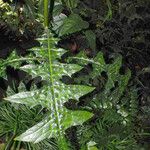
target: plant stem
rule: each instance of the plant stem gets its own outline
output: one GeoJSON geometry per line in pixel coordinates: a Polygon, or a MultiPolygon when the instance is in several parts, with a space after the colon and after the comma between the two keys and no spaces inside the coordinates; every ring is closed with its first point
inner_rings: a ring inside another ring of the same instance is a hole
{"type": "Polygon", "coordinates": [[[50,79],[51,87],[50,89],[52,94],[52,99],[54,103],[53,102],[53,106],[51,106],[52,110],[54,111],[54,115],[56,119],[56,123],[58,130],[58,142],[61,150],[66,150],[66,149],[68,150],[68,148],[66,140],[62,132],[61,133],[61,128],[60,117],[59,110],[58,112],[57,100],[55,96],[54,84],[53,77],[53,67],[52,67],[53,65],[51,57],[52,58],[51,48],[49,35],[50,33],[49,34],[49,30],[47,27],[45,30],[47,34],[48,44],[48,48],[49,64],[50,79]]]}
{"type": "Polygon", "coordinates": [[[44,26],[47,27],[49,26],[49,18],[48,15],[49,17],[48,12],[49,12],[48,9],[49,0],[44,0],[44,26]]]}
{"type": "MultiPolygon", "coordinates": [[[[50,33],[48,28],[49,24],[48,8],[49,1],[48,0],[44,0],[44,21],[45,31],[47,35],[47,39],[48,45],[47,43],[48,51],[49,67],[50,78],[50,82],[51,86],[50,88],[52,95],[53,106],[51,106],[52,111],[53,109],[55,120],[56,118],[56,123],[58,130],[58,142],[60,146],[60,149],[62,150],[66,150],[66,149],[68,150],[67,146],[67,142],[65,142],[66,140],[64,137],[62,132],[61,131],[60,116],[58,109],[57,102],[57,100],[55,96],[54,84],[53,77],[53,68],[52,55],[50,41],[50,33]]],[[[53,2],[55,1],[50,1],[53,2]]]]}

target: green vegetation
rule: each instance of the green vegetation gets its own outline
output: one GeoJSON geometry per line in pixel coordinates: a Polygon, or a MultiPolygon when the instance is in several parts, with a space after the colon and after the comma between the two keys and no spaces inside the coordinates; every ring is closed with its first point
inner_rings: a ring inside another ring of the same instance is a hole
{"type": "MultiPolygon", "coordinates": [[[[128,47],[129,41],[126,41],[126,36],[135,32],[132,22],[138,16],[130,16],[134,11],[134,7],[129,0],[128,1],[119,0],[116,2],[108,0],[101,1],[93,0],[94,1],[66,0],[0,0],[0,32],[4,38],[3,40],[8,42],[8,47],[13,48],[4,58],[0,48],[0,134],[0,150],[101,150],[147,150],[150,148],[149,141],[149,133],[148,126],[145,122],[149,115],[148,105],[140,105],[144,98],[148,101],[149,97],[148,93],[144,93],[146,88],[142,76],[149,72],[149,66],[144,66],[141,70],[141,65],[136,60],[136,64],[132,63],[134,70],[128,62],[131,58],[135,58],[141,54],[136,46],[132,49],[134,53],[127,49],[127,54],[121,46],[128,47]],[[128,23],[125,27],[117,19],[128,18],[128,23]],[[36,45],[27,46],[29,42],[36,39],[38,41],[36,45]],[[123,14],[124,6],[127,12],[123,14]],[[117,20],[118,26],[114,26],[117,20]],[[126,35],[122,34],[127,31],[126,35]],[[128,30],[133,32],[128,33],[128,30]]],[[[140,28],[142,31],[134,40],[130,46],[136,44],[141,40],[144,44],[145,32],[140,28]]],[[[146,5],[150,5],[148,1],[139,1],[135,4],[140,7],[146,7],[146,5]]],[[[3,48],[3,42],[0,46],[3,48]]]]}

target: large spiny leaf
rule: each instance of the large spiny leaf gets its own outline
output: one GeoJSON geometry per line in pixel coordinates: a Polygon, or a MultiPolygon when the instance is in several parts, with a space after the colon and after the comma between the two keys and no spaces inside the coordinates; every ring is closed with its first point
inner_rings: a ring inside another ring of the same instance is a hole
{"type": "Polygon", "coordinates": [[[120,74],[120,70],[122,63],[122,58],[120,55],[116,57],[115,57],[114,61],[110,64],[106,64],[105,59],[104,61],[103,53],[101,52],[99,52],[96,57],[90,60],[84,55],[82,53],[82,56],[80,58],[76,57],[68,59],[70,61],[72,61],[72,59],[76,59],[79,64],[85,64],[91,63],[92,67],[92,71],[89,72],[89,74],[81,76],[80,77],[75,79],[75,80],[78,84],[83,83],[88,84],[86,85],[90,85],[93,84],[89,82],[91,78],[92,79],[99,78],[99,76],[103,73],[101,72],[105,72],[107,79],[104,80],[107,80],[104,86],[102,91],[95,95],[91,103],[92,107],[97,108],[110,107],[108,106],[112,107],[112,105],[116,105],[119,101],[128,84],[129,80],[131,76],[131,71],[127,69],[125,73],[124,74],[120,74]]]}
{"type": "MultiPolygon", "coordinates": [[[[45,118],[39,123],[28,130],[24,133],[15,139],[30,142],[32,142],[31,141],[35,143],[39,142],[44,139],[47,138],[58,137],[59,133],[58,127],[57,126],[56,121],[53,115],[51,114],[49,114],[49,116],[45,118]]],[[[60,112],[61,114],[63,113],[62,118],[60,118],[61,127],[61,131],[62,131],[70,127],[70,126],[81,125],[85,120],[86,122],[87,118],[92,117],[92,114],[90,112],[84,111],[74,111],[65,109],[65,112],[60,112]],[[82,120],[81,118],[82,115],[82,120]]],[[[62,111],[64,111],[63,109],[62,111]]]]}
{"type": "Polygon", "coordinates": [[[56,44],[54,39],[46,39],[41,39],[41,48],[39,49],[37,48],[33,49],[34,53],[36,54],[36,58],[38,58],[40,63],[31,62],[27,65],[20,68],[29,73],[34,77],[41,76],[43,80],[47,81],[47,84],[42,87],[42,88],[28,92],[21,92],[17,94],[10,96],[4,99],[11,102],[25,104],[31,107],[33,107],[40,104],[43,108],[47,108],[49,111],[46,118],[44,118],[41,122],[29,129],[24,133],[15,139],[30,142],[38,142],[46,138],[50,138],[55,137],[60,139],[64,134],[65,130],[70,127],[76,125],[80,125],[93,116],[93,114],[89,112],[85,111],[77,110],[75,111],[67,109],[64,105],[64,103],[71,99],[79,100],[80,97],[94,90],[94,88],[92,87],[80,85],[67,85],[62,82],[61,81],[62,76],[66,75],[70,76],[76,72],[82,69],[82,67],[78,65],[72,64],[64,64],[59,62],[58,60],[65,51],[61,49],[55,49],[54,45],[56,44]],[[49,58],[48,48],[47,47],[46,40],[51,45],[52,49],[51,48],[52,57],[49,58]],[[48,61],[52,61],[52,73],[50,70],[50,62],[48,61]],[[52,77],[53,83],[51,80],[52,77]]]}
{"type": "MultiPolygon", "coordinates": [[[[100,107],[109,107],[116,106],[124,92],[128,84],[129,80],[131,76],[131,74],[130,70],[126,69],[128,70],[124,73],[126,74],[120,74],[120,69],[122,64],[122,60],[121,56],[118,56],[114,61],[112,64],[106,64],[103,57],[101,53],[99,53],[101,59],[97,59],[100,64],[102,64],[102,67],[101,67],[97,65],[93,66],[94,69],[93,72],[97,71],[101,74],[103,71],[106,72],[108,78],[106,83],[102,92],[101,92],[96,95],[95,96],[92,101],[94,105],[95,104],[96,104],[95,106],[99,108],[100,107]],[[103,68],[104,69],[99,69],[99,68],[103,68]]],[[[94,72],[93,74],[91,73],[93,78],[94,77],[96,77],[96,75],[94,72]],[[94,74],[94,76],[93,75],[94,74]]]]}

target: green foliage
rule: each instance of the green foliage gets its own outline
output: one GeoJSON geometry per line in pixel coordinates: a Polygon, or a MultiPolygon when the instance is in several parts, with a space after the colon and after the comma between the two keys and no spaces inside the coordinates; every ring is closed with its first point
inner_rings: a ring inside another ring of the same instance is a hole
{"type": "Polygon", "coordinates": [[[5,36],[10,35],[8,34],[12,32],[11,31],[15,32],[16,36],[18,37],[23,35],[27,36],[25,37],[31,36],[29,33],[32,33],[32,36],[39,36],[43,31],[42,18],[38,13],[36,10],[37,8],[36,4],[37,2],[32,1],[34,0],[17,1],[13,1],[5,2],[5,3],[1,0],[0,1],[0,24],[4,24],[4,28],[5,26],[7,27],[2,30],[6,30],[5,33],[5,36]],[[8,29],[10,30],[7,31],[7,29],[8,29]]]}
{"type": "Polygon", "coordinates": [[[83,34],[83,36],[87,39],[87,43],[89,43],[89,45],[88,45],[91,49],[95,51],[96,49],[96,37],[95,33],[91,30],[88,30],[89,26],[89,23],[83,19],[81,12],[80,14],[81,10],[78,8],[78,4],[81,3],[80,1],[76,0],[63,0],[62,3],[59,1],[56,3],[53,11],[53,17],[54,15],[53,24],[52,22],[53,27],[52,28],[55,33],[60,37],[68,35],[79,32],[83,34]],[[69,15],[64,14],[63,11],[64,9],[68,9],[70,10],[69,15]]]}
{"type": "Polygon", "coordinates": [[[80,139],[81,146],[82,144],[82,149],[86,149],[85,144],[89,142],[89,141],[93,141],[95,142],[98,149],[103,150],[107,149],[110,150],[123,150],[127,149],[128,150],[137,148],[137,144],[135,139],[134,138],[135,133],[134,133],[133,129],[130,128],[122,124],[123,118],[117,112],[112,109],[107,109],[102,113],[104,114],[92,124],[85,127],[81,129],[82,131],[82,135],[79,136],[83,138],[80,139]]]}
{"type": "Polygon", "coordinates": [[[37,90],[33,90],[29,92],[21,92],[17,94],[5,98],[5,100],[16,103],[23,104],[33,107],[39,105],[48,110],[46,117],[42,117],[42,121],[37,124],[15,139],[18,140],[37,143],[47,138],[57,138],[60,145],[60,149],[66,149],[65,139],[64,138],[65,130],[71,126],[80,125],[93,116],[93,114],[84,110],[71,110],[67,109],[64,105],[68,99],[72,99],[79,100],[80,97],[94,90],[94,88],[92,87],[80,85],[66,85],[60,81],[63,75],[67,75],[71,76],[74,73],[80,70],[83,67],[73,64],[64,64],[59,62],[58,60],[65,51],[61,49],[57,49],[53,46],[55,46],[56,40],[52,38],[42,38],[41,41],[41,48],[33,49],[37,57],[41,63],[40,64],[36,64],[33,62],[27,65],[20,68],[33,76],[41,76],[43,80],[47,81],[47,84],[42,87],[41,89],[37,90]]]}
{"type": "Polygon", "coordinates": [[[13,106],[11,104],[5,103],[1,103],[0,114],[1,112],[0,121],[0,137],[6,138],[5,139],[5,148],[16,147],[20,147],[20,149],[22,144],[22,147],[30,147],[35,150],[41,150],[45,144],[45,147],[48,147],[52,149],[56,149],[57,147],[55,143],[51,141],[45,140],[37,144],[29,143],[22,142],[22,143],[14,141],[14,139],[15,137],[23,132],[40,120],[40,118],[45,114],[40,113],[41,109],[42,108],[36,108],[30,109],[30,108],[23,105],[13,106]]]}
{"type": "Polygon", "coordinates": [[[120,55],[115,57],[111,64],[106,64],[103,55],[100,51],[95,58],[90,60],[83,54],[79,54],[79,57],[68,59],[68,61],[75,61],[79,64],[83,65],[91,63],[91,69],[88,73],[84,74],[79,74],[75,77],[74,82],[80,84],[84,84],[92,86],[96,86],[97,92],[92,96],[90,96],[82,100],[86,103],[82,106],[97,113],[98,114],[97,119],[90,123],[86,126],[80,130],[78,130],[79,136],[78,134],[79,139],[82,149],[87,149],[85,145],[91,141],[95,142],[98,149],[103,150],[107,149],[110,150],[117,150],[132,149],[137,148],[136,140],[134,138],[136,134],[134,130],[135,123],[137,114],[137,91],[135,87],[129,88],[127,87],[131,74],[130,70],[126,69],[125,73],[120,74],[120,70],[122,63],[122,58],[120,55]]]}
{"type": "Polygon", "coordinates": [[[120,55],[114,58],[114,62],[111,64],[106,64],[104,59],[103,54],[102,52],[99,52],[94,59],[90,59],[90,61],[83,53],[77,54],[81,57],[75,57],[70,59],[70,58],[67,60],[71,61],[71,59],[76,60],[78,64],[82,64],[84,65],[90,63],[92,64],[92,71],[85,75],[80,77],[79,80],[77,77],[77,81],[78,83],[83,82],[87,84],[90,84],[90,79],[94,79],[95,78],[102,74],[104,71],[108,77],[108,80],[105,89],[109,92],[112,87],[113,89],[115,82],[119,82],[120,87],[122,86],[123,90],[122,88],[122,92],[124,89],[123,87],[126,87],[127,84],[129,79],[130,79],[131,74],[129,70],[128,69],[125,75],[123,75],[119,74],[122,63],[122,57],[120,55]]]}
{"type": "MultiPolygon", "coordinates": [[[[62,24],[60,24],[56,25],[60,27],[58,29],[57,27],[57,31],[60,37],[61,36],[62,36],[74,33],[80,31],[84,29],[87,29],[89,25],[87,22],[82,19],[79,15],[75,14],[71,14],[69,17],[65,18],[64,18],[63,22],[58,21],[62,24]]],[[[57,23],[55,22],[54,22],[55,24],[57,23]]]]}
{"type": "MultiPolygon", "coordinates": [[[[18,150],[22,148],[22,147],[27,149],[40,150],[44,147],[48,150],[55,150],[57,147],[55,142],[49,140],[45,140],[37,144],[22,142],[14,141],[14,138],[32,126],[38,121],[40,121],[43,116],[45,116],[45,114],[43,110],[40,106],[32,108],[31,110],[31,108],[24,105],[12,104],[9,103],[4,101],[0,103],[0,114],[1,112],[0,121],[0,137],[2,137],[5,141],[4,140],[5,144],[4,143],[5,150],[8,149],[14,149],[18,150]]],[[[26,90],[23,84],[22,83],[19,87],[19,91],[21,92],[26,90]]],[[[14,94],[16,94],[9,88],[7,92],[8,96],[14,94]]]]}
{"type": "Polygon", "coordinates": [[[92,71],[89,75],[89,78],[94,78],[98,75],[96,74],[100,74],[105,71],[108,78],[108,79],[105,84],[103,92],[98,93],[94,98],[93,103],[92,105],[97,107],[98,106],[98,108],[106,106],[107,107],[115,105],[118,103],[123,93],[124,92],[129,80],[131,76],[131,72],[129,70],[123,75],[122,76],[119,72],[121,67],[122,62],[121,60],[121,56],[120,56],[117,58],[115,60],[112,64],[106,64],[103,57],[102,53],[98,53],[100,54],[93,60],[96,61],[96,59],[99,64],[94,64],[93,67],[93,73],[92,71]],[[96,104],[97,102],[98,104],[97,106],[96,104]],[[101,100],[101,102],[98,101],[101,100]]]}
{"type": "Polygon", "coordinates": [[[17,15],[18,14],[14,13],[9,4],[5,3],[1,0],[0,1],[0,22],[3,22],[1,21],[6,22],[9,24],[13,25],[17,25],[17,23],[18,23],[16,19],[17,15]]]}
{"type": "MultiPolygon", "coordinates": [[[[47,83],[39,89],[32,87],[31,91],[26,91],[25,89],[21,89],[17,94],[12,93],[8,90],[6,100],[16,104],[12,106],[8,103],[0,108],[1,115],[0,122],[0,136],[10,136],[9,140],[6,140],[7,144],[6,145],[7,149],[13,145],[13,142],[20,146],[20,141],[23,141],[23,145],[25,145],[26,149],[49,149],[56,149],[67,150],[74,146],[69,146],[69,141],[66,137],[65,131],[72,126],[78,126],[77,131],[81,150],[112,150],[139,149],[136,140],[138,129],[135,125],[137,120],[137,108],[138,104],[137,99],[137,89],[128,85],[131,75],[130,70],[126,69],[125,73],[121,73],[122,59],[120,55],[113,57],[113,61],[109,64],[105,62],[102,52],[98,53],[95,58],[90,59],[83,53],[78,54],[78,56],[68,59],[68,63],[63,63],[60,61],[61,57],[65,52],[65,50],[54,47],[57,43],[57,39],[49,37],[49,30],[48,32],[49,21],[53,21],[50,17],[54,16],[53,29],[59,36],[65,36],[73,33],[80,32],[85,36],[89,44],[88,46],[94,51],[96,48],[96,36],[93,30],[89,30],[89,23],[82,19],[82,15],[88,17],[77,8],[80,2],[77,0],[65,0],[57,1],[57,5],[54,1],[44,0],[44,16],[47,35],[39,40],[41,44],[41,48],[34,48],[30,51],[36,55],[30,55],[25,58],[20,58],[14,53],[6,60],[0,60],[0,76],[6,78],[5,70],[6,66],[11,64],[15,67],[23,70],[31,75],[35,78],[40,76],[47,83]],[[75,73],[79,73],[79,76],[74,78],[74,84],[65,84],[62,80],[63,75],[72,78],[75,73]],[[74,109],[68,108],[65,104],[70,102],[69,99],[79,102],[80,109],[78,110],[76,106],[74,109]],[[69,14],[68,16],[61,14],[66,5],[69,10],[69,14]],[[82,74],[84,69],[88,69],[90,65],[91,67],[87,74],[82,74]],[[85,122],[92,118],[94,112],[96,117],[90,122],[85,122]],[[21,61],[26,61],[28,65],[21,66],[21,61]],[[92,93],[89,97],[84,96],[92,91],[92,93]],[[82,103],[84,100],[84,105],[80,107],[80,102],[82,103]],[[71,63],[75,61],[77,64],[71,63]]],[[[99,27],[112,17],[112,10],[110,1],[106,0],[108,8],[108,13],[103,19],[99,27]]],[[[32,3],[27,0],[25,2],[32,6],[31,8],[34,9],[32,3]]],[[[30,14],[32,11],[30,8],[30,14]]]]}

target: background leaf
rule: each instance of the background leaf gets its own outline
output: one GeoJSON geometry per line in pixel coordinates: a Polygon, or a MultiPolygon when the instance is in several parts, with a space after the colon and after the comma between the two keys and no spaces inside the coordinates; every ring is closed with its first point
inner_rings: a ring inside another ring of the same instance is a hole
{"type": "Polygon", "coordinates": [[[63,24],[59,29],[59,36],[67,35],[70,34],[80,31],[84,29],[87,29],[89,26],[88,22],[84,21],[79,15],[75,14],[71,14],[70,16],[64,19],[63,24]]]}

